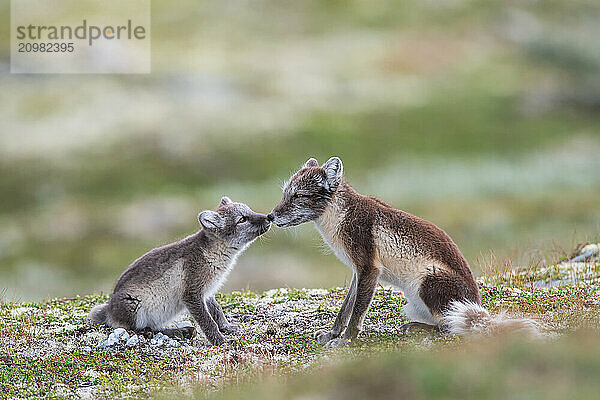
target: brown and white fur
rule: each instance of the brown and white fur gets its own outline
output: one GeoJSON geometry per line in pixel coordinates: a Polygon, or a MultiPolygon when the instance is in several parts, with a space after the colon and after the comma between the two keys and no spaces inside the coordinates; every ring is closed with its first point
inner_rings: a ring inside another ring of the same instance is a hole
{"type": "MultiPolygon", "coordinates": [[[[233,268],[237,258],[257,237],[268,231],[270,223],[266,215],[253,212],[246,204],[233,202],[227,197],[223,197],[216,211],[205,210],[197,216],[203,229],[177,242],[153,249],[136,260],[123,272],[116,284],[109,302],[93,307],[88,318],[94,323],[108,325],[115,328],[120,327],[130,330],[143,330],[160,331],[170,336],[182,333],[172,329],[164,329],[165,325],[186,308],[192,315],[209,341],[216,346],[225,342],[224,333],[236,333],[240,326],[228,321],[214,295],[220,288],[233,268]]],[[[182,334],[186,336],[195,334],[192,327],[192,332],[182,334]]]]}
{"type": "Polygon", "coordinates": [[[365,315],[372,300],[377,282],[381,279],[401,289],[408,302],[402,309],[412,322],[403,326],[402,331],[415,327],[436,328],[451,334],[465,335],[477,332],[493,332],[506,327],[519,327],[531,332],[535,331],[535,322],[528,320],[510,320],[503,317],[491,317],[488,311],[482,307],[478,288],[467,261],[451,238],[441,229],[427,221],[391,206],[376,198],[359,194],[343,179],[343,167],[340,158],[332,157],[320,168],[316,160],[311,158],[290,179],[283,187],[283,198],[268,217],[281,227],[293,226],[310,221],[314,222],[324,241],[341,261],[354,271],[349,290],[331,330],[317,331],[316,338],[332,347],[355,338],[360,332],[365,315]]]}

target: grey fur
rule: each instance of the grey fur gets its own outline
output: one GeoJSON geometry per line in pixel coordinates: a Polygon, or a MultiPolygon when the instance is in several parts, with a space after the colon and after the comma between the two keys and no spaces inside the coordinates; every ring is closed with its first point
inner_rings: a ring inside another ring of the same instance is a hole
{"type": "Polygon", "coordinates": [[[327,343],[331,340],[338,337],[345,331],[351,316],[356,298],[357,290],[357,279],[356,274],[354,272],[348,292],[345,299],[342,304],[333,326],[330,330],[320,330],[315,333],[315,339],[323,343],[327,343]]]}
{"type": "Polygon", "coordinates": [[[88,317],[90,321],[96,324],[105,324],[107,316],[107,308],[106,310],[107,305],[106,303],[94,306],[90,312],[88,317]]]}
{"type": "Polygon", "coordinates": [[[228,197],[223,197],[216,211],[207,210],[200,213],[198,217],[203,229],[179,241],[152,250],[136,260],[125,270],[116,283],[113,293],[108,303],[94,307],[88,316],[92,322],[132,330],[140,330],[146,327],[158,332],[171,320],[185,309],[189,311],[211,343],[217,345],[222,344],[225,339],[222,333],[236,333],[240,326],[229,322],[214,297],[234,265],[238,256],[259,236],[269,230],[270,223],[265,215],[253,212],[246,204],[232,202],[228,197]]]}

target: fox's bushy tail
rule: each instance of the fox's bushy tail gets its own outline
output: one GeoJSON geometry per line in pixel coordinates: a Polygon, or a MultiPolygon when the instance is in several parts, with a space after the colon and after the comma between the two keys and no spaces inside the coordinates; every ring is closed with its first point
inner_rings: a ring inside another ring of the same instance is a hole
{"type": "Polygon", "coordinates": [[[107,308],[108,304],[106,303],[102,303],[104,304],[100,304],[93,307],[88,316],[88,318],[92,323],[102,325],[102,324],[106,324],[107,316],[107,308]]]}
{"type": "Polygon", "coordinates": [[[443,328],[450,334],[455,334],[461,336],[491,336],[504,333],[513,332],[523,333],[531,338],[540,337],[539,324],[534,320],[526,318],[510,318],[503,312],[495,316],[490,315],[489,311],[484,308],[480,305],[473,302],[465,301],[453,301],[443,316],[443,328]]]}

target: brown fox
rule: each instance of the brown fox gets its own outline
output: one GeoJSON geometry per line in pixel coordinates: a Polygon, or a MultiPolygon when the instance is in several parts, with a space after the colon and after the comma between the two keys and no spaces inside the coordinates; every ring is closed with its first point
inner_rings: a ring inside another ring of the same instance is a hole
{"type": "Polygon", "coordinates": [[[403,307],[404,314],[413,321],[400,327],[403,332],[416,327],[430,329],[435,328],[449,334],[492,333],[505,328],[520,328],[532,333],[536,332],[535,322],[527,319],[518,320],[492,316],[481,305],[479,290],[467,261],[451,238],[441,229],[427,221],[391,206],[376,198],[359,194],[343,179],[343,165],[339,158],[333,157],[320,167],[314,158],[309,159],[289,180],[283,187],[283,198],[267,217],[280,227],[289,227],[313,220],[323,238],[339,259],[354,271],[349,290],[331,330],[320,330],[315,335],[316,339],[330,346],[337,346],[357,337],[374,294],[377,282],[381,279],[400,288],[409,303],[403,307]]]}

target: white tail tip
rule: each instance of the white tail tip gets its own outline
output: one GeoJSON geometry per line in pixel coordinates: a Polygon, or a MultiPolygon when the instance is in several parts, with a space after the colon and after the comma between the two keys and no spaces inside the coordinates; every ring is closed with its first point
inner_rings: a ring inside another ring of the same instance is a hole
{"type": "Polygon", "coordinates": [[[450,304],[448,309],[444,314],[442,321],[443,327],[448,333],[463,336],[491,336],[511,332],[521,332],[532,338],[540,336],[539,325],[536,321],[526,318],[517,319],[508,317],[505,313],[501,313],[495,316],[491,316],[489,312],[479,304],[467,301],[455,301],[450,304]]]}

